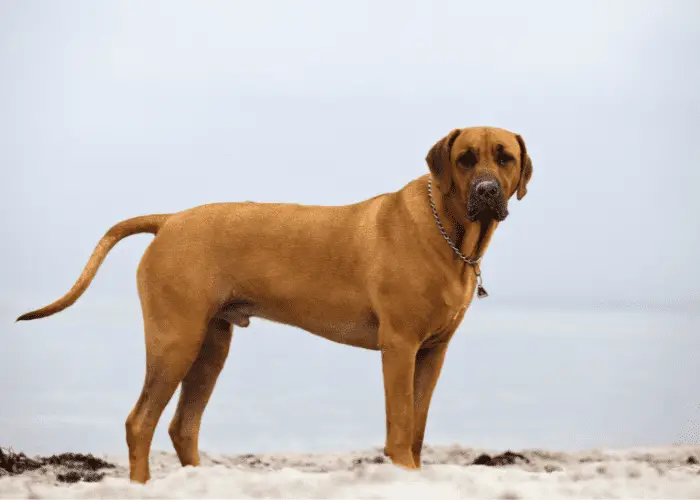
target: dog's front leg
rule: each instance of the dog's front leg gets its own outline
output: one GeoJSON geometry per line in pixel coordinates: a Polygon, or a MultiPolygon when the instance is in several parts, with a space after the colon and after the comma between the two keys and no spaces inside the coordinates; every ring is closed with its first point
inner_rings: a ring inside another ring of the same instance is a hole
{"type": "Polygon", "coordinates": [[[384,451],[394,464],[409,469],[417,468],[412,455],[412,447],[414,440],[414,376],[416,357],[418,346],[408,342],[404,342],[396,338],[401,334],[392,331],[390,340],[383,343],[381,348],[384,385],[385,390],[387,429],[386,443],[384,451]]]}
{"type": "Polygon", "coordinates": [[[416,467],[420,467],[420,456],[423,444],[425,430],[431,399],[441,371],[447,349],[447,342],[430,347],[421,349],[417,353],[414,383],[415,412],[414,415],[414,439],[412,447],[413,459],[416,467]]]}

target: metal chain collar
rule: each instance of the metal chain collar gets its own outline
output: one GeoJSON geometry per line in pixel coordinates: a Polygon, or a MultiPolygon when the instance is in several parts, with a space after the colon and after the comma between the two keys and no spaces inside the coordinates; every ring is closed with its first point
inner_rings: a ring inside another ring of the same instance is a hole
{"type": "Polygon", "coordinates": [[[463,262],[474,267],[476,275],[478,288],[479,288],[478,294],[480,298],[488,296],[482,286],[482,281],[479,263],[481,259],[481,255],[475,259],[472,259],[462,254],[458,247],[454,244],[444,228],[436,208],[432,195],[432,177],[430,177],[427,184],[429,201],[437,226],[445,240],[455,253],[463,262]]]}
{"type": "Polygon", "coordinates": [[[432,211],[437,225],[442,235],[458,257],[466,263],[473,266],[477,265],[481,259],[481,257],[474,259],[464,256],[456,245],[452,241],[448,234],[446,232],[442,224],[433,200],[431,187],[432,177],[428,181],[428,193],[430,205],[432,211]]]}

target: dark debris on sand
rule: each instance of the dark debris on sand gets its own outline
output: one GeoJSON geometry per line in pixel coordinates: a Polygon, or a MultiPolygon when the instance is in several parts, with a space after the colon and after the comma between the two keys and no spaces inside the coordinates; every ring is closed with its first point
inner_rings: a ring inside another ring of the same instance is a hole
{"type": "Polygon", "coordinates": [[[50,468],[56,470],[56,478],[59,482],[74,483],[82,481],[87,482],[97,482],[103,479],[105,472],[98,472],[103,469],[115,469],[115,465],[90,454],[66,453],[44,457],[29,458],[23,453],[17,453],[9,449],[0,447],[0,475],[16,475],[44,468],[50,468]]]}
{"type": "Polygon", "coordinates": [[[353,466],[358,466],[364,464],[382,464],[390,462],[384,455],[376,455],[371,457],[367,456],[354,459],[352,463],[353,466]]]}
{"type": "Polygon", "coordinates": [[[498,466],[513,465],[523,463],[530,464],[530,460],[522,454],[514,453],[510,451],[506,451],[505,453],[499,455],[491,456],[487,454],[481,454],[474,460],[473,465],[498,466]]]}

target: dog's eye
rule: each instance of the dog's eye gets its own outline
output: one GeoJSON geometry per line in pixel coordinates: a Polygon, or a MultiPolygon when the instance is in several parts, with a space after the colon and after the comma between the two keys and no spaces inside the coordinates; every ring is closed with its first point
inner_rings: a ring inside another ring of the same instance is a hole
{"type": "Polygon", "coordinates": [[[511,156],[504,153],[501,153],[497,159],[497,162],[499,166],[504,167],[514,160],[515,159],[511,156]]]}
{"type": "Polygon", "coordinates": [[[474,167],[477,164],[478,160],[475,153],[472,150],[468,150],[460,155],[458,158],[458,161],[463,167],[468,168],[474,167]]]}

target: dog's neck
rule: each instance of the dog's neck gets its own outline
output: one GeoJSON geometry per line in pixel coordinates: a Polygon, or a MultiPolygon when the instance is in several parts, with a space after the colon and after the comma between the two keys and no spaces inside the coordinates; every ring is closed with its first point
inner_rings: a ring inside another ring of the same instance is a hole
{"type": "MultiPolygon", "coordinates": [[[[484,221],[470,221],[466,216],[466,210],[454,202],[454,196],[447,195],[432,179],[432,198],[438,218],[451,242],[457,247],[462,255],[473,261],[478,261],[484,254],[498,223],[494,220],[484,221]]],[[[435,239],[439,252],[447,258],[451,265],[458,269],[461,275],[466,278],[467,270],[471,266],[457,255],[439,231],[435,219],[432,224],[436,226],[435,239]]],[[[423,195],[426,199],[426,205],[430,201],[428,197],[428,182],[432,176],[428,175],[421,180],[423,195]]],[[[432,210],[429,209],[433,218],[432,210]]]]}

